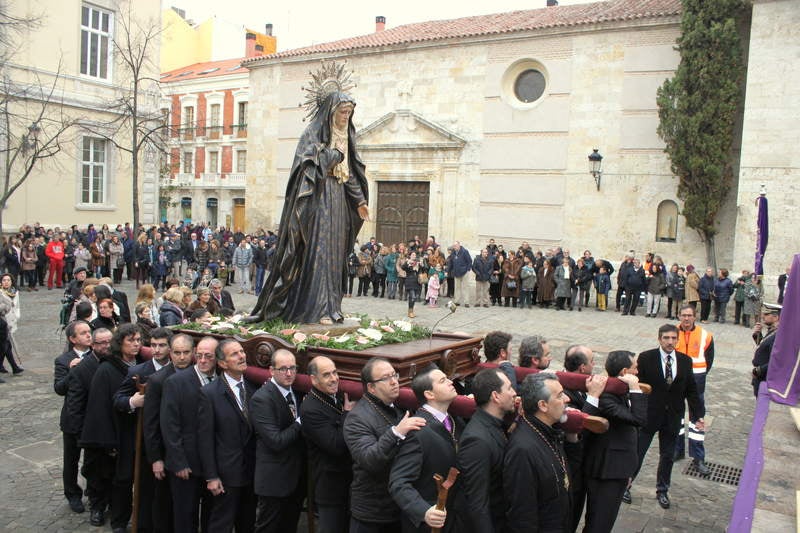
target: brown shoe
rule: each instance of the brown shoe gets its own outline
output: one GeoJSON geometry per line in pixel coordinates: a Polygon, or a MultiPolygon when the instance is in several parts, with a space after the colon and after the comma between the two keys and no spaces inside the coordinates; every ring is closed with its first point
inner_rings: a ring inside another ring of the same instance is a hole
{"type": "Polygon", "coordinates": [[[409,311],[407,316],[410,318],[415,318],[416,315],[415,315],[413,311],[409,311]]]}

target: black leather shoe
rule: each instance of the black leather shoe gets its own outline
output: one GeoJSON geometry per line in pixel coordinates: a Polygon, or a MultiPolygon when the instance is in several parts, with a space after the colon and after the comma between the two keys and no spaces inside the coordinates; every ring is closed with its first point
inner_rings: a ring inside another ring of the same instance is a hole
{"type": "Polygon", "coordinates": [[[74,498],[69,500],[69,506],[72,511],[76,513],[83,513],[85,510],[85,508],[81,498],[74,498]]]}
{"type": "Polygon", "coordinates": [[[711,474],[711,469],[705,464],[703,460],[693,459],[693,464],[698,473],[704,476],[707,476],[711,474]]]}
{"type": "Polygon", "coordinates": [[[105,521],[105,511],[92,509],[90,512],[90,525],[99,527],[103,525],[105,521]]]}
{"type": "Polygon", "coordinates": [[[667,493],[665,492],[661,492],[657,493],[657,499],[660,506],[664,509],[669,509],[670,507],[670,500],[667,493]]]}
{"type": "Polygon", "coordinates": [[[627,504],[631,504],[632,502],[632,497],[630,491],[630,489],[626,489],[623,494],[622,498],[622,502],[623,502],[627,504]]]}

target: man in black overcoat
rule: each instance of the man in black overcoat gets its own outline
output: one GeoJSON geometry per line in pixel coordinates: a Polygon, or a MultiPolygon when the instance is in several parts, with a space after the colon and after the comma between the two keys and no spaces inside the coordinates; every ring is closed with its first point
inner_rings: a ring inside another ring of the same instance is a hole
{"type": "Polygon", "coordinates": [[[518,389],[522,402],[523,413],[518,417],[516,428],[510,435],[505,457],[503,474],[504,494],[507,503],[506,514],[506,533],[526,533],[532,531],[567,531],[571,524],[569,478],[566,456],[563,444],[563,433],[552,426],[563,419],[568,398],[554,373],[541,372],[526,377],[518,389]]]}
{"type": "Polygon", "coordinates": [[[600,414],[609,421],[609,429],[606,433],[588,434],[584,446],[583,469],[587,491],[587,506],[584,533],[603,533],[612,531],[629,478],[633,476],[638,462],[638,428],[646,424],[647,397],[642,393],[638,383],[636,358],[632,352],[618,350],[609,353],[605,365],[608,375],[619,378],[628,385],[629,393],[623,396],[605,393],[600,396],[600,414]]]}
{"type": "Polygon", "coordinates": [[[216,360],[215,351],[219,341],[211,337],[205,337],[198,342],[195,351],[196,364],[164,381],[161,403],[160,423],[163,448],[164,466],[167,472],[173,507],[173,525],[176,532],[196,532],[199,525],[206,532],[213,499],[206,488],[206,482],[202,472],[197,431],[198,421],[198,407],[202,388],[215,380],[216,360]],[[198,521],[198,509],[202,509],[201,516],[198,521]]]}
{"type": "Polygon", "coordinates": [[[218,367],[223,371],[217,380],[202,388],[198,411],[198,441],[203,474],[207,482],[207,488],[214,497],[208,528],[211,532],[229,532],[235,527],[237,533],[248,533],[253,531],[255,518],[255,497],[253,491],[253,475],[255,463],[255,435],[251,425],[248,404],[256,390],[242,377],[247,367],[245,352],[240,343],[230,338],[219,342],[215,353],[218,367]]]}
{"type": "Polygon", "coordinates": [[[253,396],[250,405],[254,430],[257,436],[255,480],[255,492],[258,498],[256,518],[256,530],[260,532],[275,532],[292,531],[296,529],[307,488],[306,477],[306,452],[302,434],[299,412],[301,397],[292,387],[296,377],[297,369],[295,357],[290,351],[282,349],[273,353],[270,369],[272,376],[253,396]]]}
{"type": "Polygon", "coordinates": [[[432,367],[416,375],[412,382],[412,389],[421,406],[415,415],[426,420],[426,425],[418,431],[410,433],[403,442],[391,468],[388,491],[401,510],[401,524],[403,533],[417,532],[426,533],[432,528],[440,528],[444,532],[456,531],[457,513],[453,507],[459,487],[458,481],[450,488],[445,511],[436,509],[438,490],[432,475],[438,474],[446,478],[450,468],[457,466],[456,450],[461,431],[460,424],[447,413],[450,403],[458,396],[452,382],[440,369],[432,367]]]}
{"type": "MultiPolygon", "coordinates": [[[[678,331],[676,325],[666,324],[659,328],[658,336],[660,347],[640,353],[638,357],[638,366],[639,380],[652,386],[652,391],[648,398],[647,423],[640,429],[638,447],[640,469],[655,432],[659,434],[659,459],[656,488],[658,504],[665,509],[671,507],[668,495],[674,458],[674,443],[678,433],[682,414],[684,410],[684,402],[688,402],[690,419],[700,431],[704,431],[704,406],[700,399],[693,374],[692,361],[690,357],[675,350],[678,339],[678,331]]],[[[630,495],[625,493],[624,499],[629,501],[630,495]]]]}
{"type": "Polygon", "coordinates": [[[85,321],[75,321],[67,325],[65,332],[68,340],[69,349],[57,357],[54,362],[54,389],[57,394],[64,397],[60,419],[60,427],[63,439],[63,454],[62,477],[64,492],[72,512],[81,513],[85,510],[82,500],[83,491],[78,484],[80,449],[78,442],[80,428],[75,426],[69,418],[67,410],[67,398],[69,374],[73,368],[81,362],[91,349],[91,329],[85,321]]]}
{"type": "Polygon", "coordinates": [[[345,418],[354,405],[345,395],[338,394],[339,379],[335,363],[327,357],[317,356],[308,363],[308,372],[311,378],[312,387],[301,406],[302,432],[307,445],[313,491],[313,499],[318,518],[317,533],[334,533],[347,531],[349,524],[349,494],[352,477],[352,461],[344,439],[343,426],[345,418]]]}
{"type": "Polygon", "coordinates": [[[505,530],[505,504],[502,477],[505,448],[507,440],[503,418],[515,409],[516,392],[506,374],[500,369],[487,368],[479,371],[471,383],[477,409],[461,436],[457,455],[461,498],[457,509],[464,529],[476,533],[499,533],[505,530]]]}

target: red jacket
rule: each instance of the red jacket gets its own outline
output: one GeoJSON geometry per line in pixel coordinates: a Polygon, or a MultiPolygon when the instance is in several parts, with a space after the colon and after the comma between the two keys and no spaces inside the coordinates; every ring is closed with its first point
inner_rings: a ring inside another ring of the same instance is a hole
{"type": "Polygon", "coordinates": [[[62,242],[57,240],[51,240],[47,245],[45,251],[45,255],[52,260],[63,261],[65,253],[64,252],[64,246],[62,242]]]}

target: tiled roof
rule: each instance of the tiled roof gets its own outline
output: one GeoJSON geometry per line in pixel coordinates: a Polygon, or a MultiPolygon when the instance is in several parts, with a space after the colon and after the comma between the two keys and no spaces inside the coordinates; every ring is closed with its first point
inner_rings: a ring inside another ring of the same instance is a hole
{"type": "Polygon", "coordinates": [[[181,81],[186,81],[201,78],[207,78],[227,75],[244,74],[249,71],[240,65],[244,58],[237,58],[224,60],[197,63],[162,73],[159,82],[166,83],[181,81]]]}
{"type": "Polygon", "coordinates": [[[328,53],[467,37],[495,35],[549,28],[581,26],[607,22],[643,19],[678,15],[681,11],[681,0],[612,0],[607,2],[548,7],[537,9],[408,24],[365,35],[281,52],[274,54],[246,60],[243,64],[254,63],[261,59],[289,57],[318,53],[328,53]]]}

